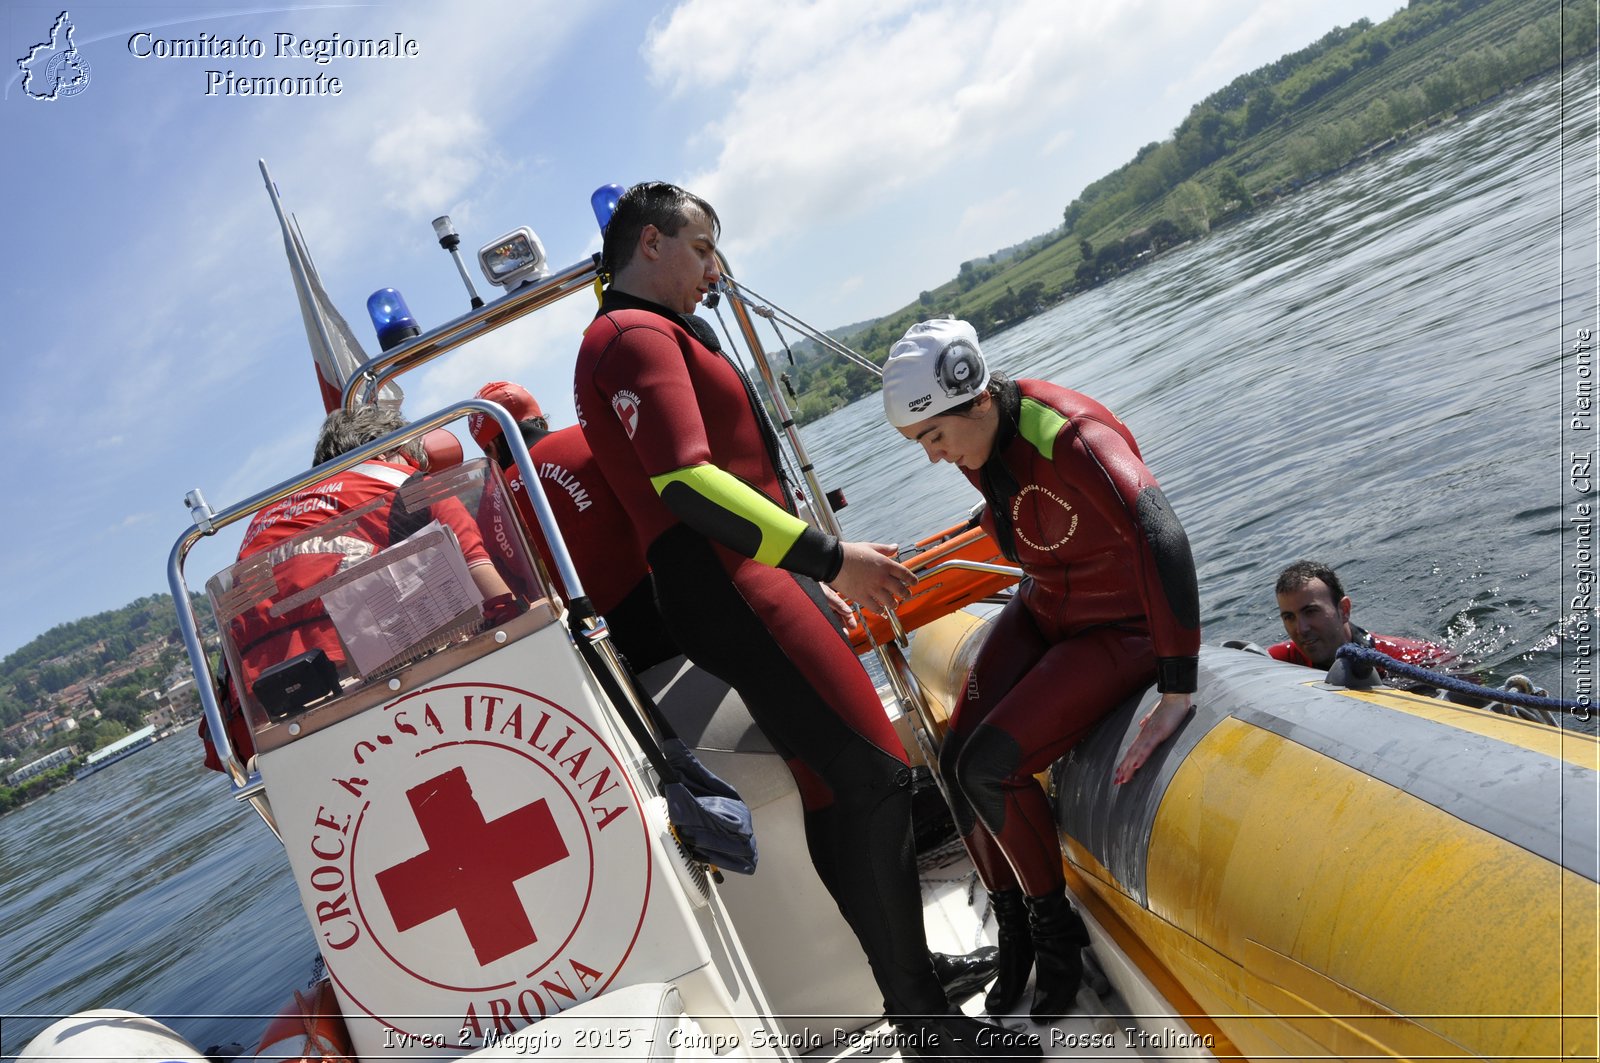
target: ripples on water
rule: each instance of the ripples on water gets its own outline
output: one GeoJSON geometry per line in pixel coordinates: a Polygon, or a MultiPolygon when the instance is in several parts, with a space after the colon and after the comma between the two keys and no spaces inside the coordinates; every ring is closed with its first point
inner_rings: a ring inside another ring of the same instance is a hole
{"type": "Polygon", "coordinates": [[[0,986],[0,1056],[10,1060],[47,1021],[16,1016],[66,1014],[92,1007],[116,1007],[161,1017],[202,1048],[217,1042],[254,1039],[265,1020],[235,1018],[274,1013],[306,979],[316,952],[281,847],[252,810],[229,799],[222,777],[201,767],[201,745],[192,732],[176,736],[0,819],[0,952],[6,971],[0,986]]]}
{"type": "MultiPolygon", "coordinates": [[[[1445,642],[1503,676],[1517,670],[1556,690],[1580,620],[1561,608],[1566,474],[1561,433],[1563,324],[1592,314],[1595,214],[1593,149],[1558,156],[1559,82],[1553,79],[1271,207],[1242,223],[984,341],[996,368],[1083,389],[1128,421],[1187,529],[1197,558],[1206,638],[1281,639],[1271,588],[1278,569],[1300,555],[1322,558],[1340,570],[1363,626],[1445,642]],[[1563,256],[1575,277],[1562,306],[1563,256]]],[[[280,847],[249,810],[226,799],[221,778],[202,770],[198,741],[185,734],[0,819],[0,1017],[0,1054],[14,1054],[45,1022],[13,1017],[112,1005],[163,1017],[198,1045],[254,1038],[269,1015],[305,980],[315,953],[280,847]]],[[[842,515],[851,537],[906,542],[955,522],[977,498],[953,467],[928,468],[919,449],[885,428],[875,395],[805,430],[826,487],[843,487],[853,504],[842,515]]],[[[1594,91],[1592,70],[1569,94],[1594,91]]]]}
{"type": "MultiPolygon", "coordinates": [[[[1303,555],[1325,560],[1339,570],[1363,627],[1444,642],[1502,677],[1521,670],[1554,692],[1563,678],[1562,654],[1574,652],[1560,581],[1567,468],[1562,455],[1562,256],[1581,269],[1594,262],[1594,159],[1558,153],[1558,83],[1554,78],[1259,212],[1254,217],[984,341],[992,365],[1014,376],[1040,376],[1103,400],[1129,424],[1190,535],[1199,571],[1207,641],[1243,637],[1262,644],[1282,639],[1271,587],[1280,568],[1303,555]]],[[[855,503],[843,515],[850,536],[905,542],[961,512],[978,497],[952,467],[927,469],[918,449],[887,434],[876,397],[836,414],[817,427],[813,456],[855,503]]],[[[1583,323],[1593,280],[1568,292],[1567,321],[1583,323]]],[[[1567,93],[1593,91],[1593,73],[1567,93]]]]}

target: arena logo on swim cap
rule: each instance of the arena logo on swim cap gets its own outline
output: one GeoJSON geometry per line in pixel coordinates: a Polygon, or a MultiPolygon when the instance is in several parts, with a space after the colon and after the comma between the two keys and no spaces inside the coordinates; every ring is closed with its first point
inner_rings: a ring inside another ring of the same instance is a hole
{"type": "Polygon", "coordinates": [[[31,47],[16,63],[22,72],[21,88],[28,98],[48,102],[77,95],[87,88],[90,80],[90,67],[73,42],[75,27],[68,11],[63,10],[52,25],[48,39],[31,47]]]}
{"type": "Polygon", "coordinates": [[[908,410],[919,413],[929,408],[932,401],[931,393],[922,396],[908,403],[908,410]]]}

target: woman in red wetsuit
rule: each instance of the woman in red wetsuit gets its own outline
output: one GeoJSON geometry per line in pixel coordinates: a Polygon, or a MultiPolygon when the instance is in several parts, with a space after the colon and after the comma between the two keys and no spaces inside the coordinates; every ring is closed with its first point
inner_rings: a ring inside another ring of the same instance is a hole
{"type": "Polygon", "coordinates": [[[1011,1010],[1020,998],[1031,966],[1037,973],[1032,1015],[1041,1022],[1065,1015],[1077,993],[1086,931],[1066,900],[1057,830],[1046,797],[1033,777],[1083,738],[1103,716],[1154,680],[1162,695],[1113,777],[1124,783],[1189,713],[1196,684],[1199,629],[1196,575],[1187,538],[1126,427],[1098,401],[1043,381],[991,378],[970,324],[936,319],[916,325],[893,348],[884,368],[883,395],[889,423],[923,447],[930,460],[955,463],[987,500],[982,523],[1026,577],[1000,614],[973,665],[939,760],[965,842],[994,903],[1000,930],[1000,974],[986,1002],[992,1014],[1011,1010]]]}

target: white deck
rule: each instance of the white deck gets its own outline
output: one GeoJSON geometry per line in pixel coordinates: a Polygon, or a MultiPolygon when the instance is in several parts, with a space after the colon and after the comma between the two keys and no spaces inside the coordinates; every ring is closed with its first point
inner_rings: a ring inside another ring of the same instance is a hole
{"type": "MultiPolygon", "coordinates": [[[[1035,1024],[1027,1013],[1033,990],[1026,991],[1017,1010],[998,1019],[1008,1028],[1038,1035],[1047,1059],[1147,1059],[1164,1060],[1216,1058],[1204,1048],[1162,1047],[1200,1041],[1179,1016],[1133,1011],[1115,984],[1109,984],[1103,997],[1095,992],[1087,975],[1074,1011],[1052,1027],[1035,1024]]],[[[960,953],[995,943],[995,928],[984,891],[965,852],[955,841],[918,861],[923,887],[925,921],[930,948],[939,952],[960,953]]],[[[881,1023],[835,1040],[831,1031],[817,1031],[825,1042],[805,1054],[809,1059],[870,1060],[901,1060],[901,1054],[887,1050],[889,1027],[881,1023]],[[886,1037],[882,1045],[873,1041],[877,1034],[886,1037]]],[[[1110,943],[1097,925],[1085,917],[1096,943],[1096,959],[1109,978],[1122,957],[1108,954],[1110,943]]],[[[960,1003],[968,1015],[985,1016],[982,990],[960,1003]]]]}

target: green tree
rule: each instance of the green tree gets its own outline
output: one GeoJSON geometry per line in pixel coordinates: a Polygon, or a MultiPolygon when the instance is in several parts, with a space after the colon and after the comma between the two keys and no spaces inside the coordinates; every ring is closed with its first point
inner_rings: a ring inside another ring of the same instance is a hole
{"type": "Polygon", "coordinates": [[[1263,87],[1250,95],[1246,108],[1245,129],[1247,135],[1254,135],[1268,128],[1281,115],[1281,108],[1277,96],[1270,87],[1263,87]]]}
{"type": "Polygon", "coordinates": [[[1216,198],[1221,210],[1226,213],[1240,212],[1247,213],[1254,209],[1254,199],[1237,174],[1231,168],[1223,168],[1216,173],[1215,180],[1216,198]]]}
{"type": "Polygon", "coordinates": [[[1174,219],[1179,225],[1200,233],[1209,232],[1213,211],[1211,198],[1202,185],[1190,179],[1182,183],[1174,190],[1168,202],[1174,219]]]}
{"type": "Polygon", "coordinates": [[[1329,170],[1336,169],[1348,162],[1362,149],[1363,142],[1359,129],[1353,121],[1345,119],[1328,124],[1321,128],[1316,137],[1318,160],[1322,168],[1329,170]]]}
{"type": "Polygon", "coordinates": [[[1233,124],[1230,118],[1210,107],[1201,106],[1180,124],[1173,141],[1182,173],[1192,174],[1219,158],[1230,148],[1234,133],[1233,124]]]}
{"type": "Polygon", "coordinates": [[[1045,284],[1041,281],[1032,281],[1025,284],[1017,293],[1017,297],[1019,308],[1024,314],[1034,314],[1043,308],[1045,284]]]}
{"type": "Polygon", "coordinates": [[[1153,222],[1149,228],[1150,246],[1152,250],[1159,252],[1180,243],[1184,237],[1183,230],[1170,218],[1162,217],[1153,222]]]}
{"type": "Polygon", "coordinates": [[[1426,100],[1419,86],[1410,86],[1389,95],[1384,98],[1391,113],[1397,130],[1402,131],[1423,120],[1428,115],[1426,100]]]}
{"type": "Polygon", "coordinates": [[[1367,143],[1381,142],[1391,136],[1395,130],[1395,119],[1389,103],[1383,98],[1379,97],[1372,100],[1362,114],[1359,123],[1361,134],[1367,143]]]}
{"type": "Polygon", "coordinates": [[[1422,90],[1430,114],[1436,114],[1451,110],[1460,97],[1460,87],[1454,72],[1447,67],[1424,80],[1422,90]]]}

